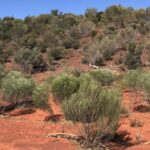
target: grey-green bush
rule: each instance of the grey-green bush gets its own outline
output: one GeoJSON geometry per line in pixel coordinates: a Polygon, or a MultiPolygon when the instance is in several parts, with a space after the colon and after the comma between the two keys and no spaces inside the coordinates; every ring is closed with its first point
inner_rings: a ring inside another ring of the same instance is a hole
{"type": "Polygon", "coordinates": [[[94,80],[95,79],[97,82],[98,80],[101,84],[101,85],[105,86],[110,85],[115,81],[116,77],[116,75],[115,75],[109,71],[105,70],[97,70],[95,71],[91,71],[90,74],[94,80]]]}
{"type": "Polygon", "coordinates": [[[62,101],[66,98],[68,98],[79,89],[80,83],[79,85],[79,80],[76,78],[72,76],[62,75],[61,75],[57,77],[52,81],[51,87],[51,91],[53,94],[58,100],[59,101],[61,102],[62,101]]]}
{"type": "Polygon", "coordinates": [[[35,83],[33,79],[29,79],[25,78],[25,76],[20,72],[14,71],[12,71],[8,73],[5,77],[2,82],[2,86],[3,96],[6,101],[13,103],[24,101],[31,100],[32,98],[32,93],[35,87],[35,83]]]}
{"type": "MultiPolygon", "coordinates": [[[[111,115],[118,114],[120,107],[119,94],[117,91],[113,90],[105,90],[98,84],[94,81],[90,81],[85,82],[84,80],[82,84],[81,82],[81,86],[77,93],[75,93],[72,95],[62,103],[62,107],[66,117],[69,120],[84,122],[92,122],[98,120],[99,120],[100,117],[103,117],[107,115],[111,115]]],[[[111,118],[110,119],[114,117],[115,116],[111,116],[111,118]]]]}
{"type": "Polygon", "coordinates": [[[139,85],[139,78],[141,77],[142,71],[138,69],[136,70],[132,70],[130,71],[126,74],[125,75],[123,79],[123,83],[125,87],[133,89],[141,88],[139,85]]]}
{"type": "Polygon", "coordinates": [[[50,91],[48,85],[46,83],[42,83],[44,84],[41,84],[37,86],[36,87],[33,92],[33,96],[32,97],[33,103],[35,107],[40,108],[44,110],[46,110],[51,113],[52,111],[50,105],[48,104],[48,100],[50,91]]]}
{"type": "Polygon", "coordinates": [[[87,75],[85,80],[85,78],[81,80],[81,84],[80,88],[77,92],[72,95],[62,103],[62,108],[64,112],[66,119],[71,120],[75,122],[80,122],[83,126],[84,130],[84,134],[86,131],[86,135],[84,135],[88,143],[95,141],[96,138],[100,139],[101,138],[109,134],[110,139],[116,131],[118,126],[118,122],[119,118],[121,105],[120,104],[120,95],[118,91],[119,90],[114,89],[104,90],[96,81],[92,80],[91,80],[87,75]]]}

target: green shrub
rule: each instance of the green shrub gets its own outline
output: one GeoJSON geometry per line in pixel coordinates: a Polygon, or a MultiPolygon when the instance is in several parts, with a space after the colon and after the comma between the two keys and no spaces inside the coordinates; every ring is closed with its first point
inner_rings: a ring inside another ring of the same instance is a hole
{"type": "Polygon", "coordinates": [[[105,38],[104,38],[100,41],[97,40],[90,45],[88,49],[89,56],[90,60],[90,62],[96,65],[100,65],[99,66],[103,65],[105,60],[111,60],[112,58],[112,57],[116,51],[116,44],[114,40],[106,36],[105,38]]]}
{"type": "MultiPolygon", "coordinates": [[[[138,84],[139,88],[145,92],[148,96],[149,97],[150,96],[150,73],[148,72],[144,72],[140,74],[137,83],[138,81],[138,84]]],[[[148,97],[148,100],[150,99],[148,97]]]]}
{"type": "Polygon", "coordinates": [[[79,40],[69,37],[68,37],[64,40],[63,45],[64,47],[68,49],[71,48],[78,49],[80,45],[79,40]]]}
{"type": "Polygon", "coordinates": [[[82,132],[84,136],[88,143],[93,142],[96,140],[100,139],[105,136],[106,138],[106,134],[110,139],[116,131],[117,130],[120,112],[121,105],[120,104],[120,96],[119,92],[115,89],[104,90],[97,82],[93,80],[88,76],[85,77],[87,78],[82,78],[80,86],[80,88],[77,92],[73,94],[67,99],[62,103],[62,108],[64,112],[66,119],[71,120],[75,122],[80,122],[82,126],[84,131],[82,132]]]}
{"type": "Polygon", "coordinates": [[[36,87],[33,92],[33,97],[32,95],[33,102],[35,106],[36,107],[40,108],[45,109],[49,108],[48,103],[49,93],[49,89],[47,85],[46,84],[42,84],[37,86],[36,87]]]}
{"type": "Polygon", "coordinates": [[[14,71],[12,71],[8,73],[5,77],[2,82],[2,86],[3,94],[5,100],[10,102],[13,103],[23,101],[31,100],[32,98],[32,93],[35,87],[35,83],[34,80],[25,78],[23,74],[20,72],[14,71]]]}
{"type": "Polygon", "coordinates": [[[95,24],[91,21],[86,20],[88,19],[84,19],[79,23],[78,28],[80,35],[81,38],[85,37],[90,36],[92,30],[93,31],[95,28],[95,24]]]}
{"type": "Polygon", "coordinates": [[[91,71],[90,74],[93,78],[94,79],[97,81],[98,81],[102,84],[101,85],[105,86],[110,85],[115,81],[116,77],[114,74],[109,71],[105,70],[98,70],[94,71],[91,71]]]}
{"type": "Polygon", "coordinates": [[[132,42],[128,44],[127,49],[128,50],[124,58],[124,63],[128,68],[129,69],[136,69],[140,67],[141,67],[142,64],[141,59],[141,49],[142,51],[141,47],[138,47],[135,42],[132,42]]]}
{"type": "Polygon", "coordinates": [[[93,65],[94,64],[98,66],[100,66],[104,65],[104,57],[101,55],[97,56],[96,55],[93,61],[93,65]]]}
{"type": "Polygon", "coordinates": [[[46,70],[47,65],[46,64],[46,63],[43,58],[43,57],[39,51],[35,50],[26,49],[22,49],[18,51],[15,57],[15,61],[22,67],[25,72],[29,73],[33,73],[39,70],[43,71],[46,70]]]}
{"type": "Polygon", "coordinates": [[[136,70],[132,70],[130,71],[126,74],[125,75],[123,79],[123,83],[125,86],[126,87],[133,89],[142,88],[140,87],[139,86],[139,80],[141,76],[142,72],[142,71],[138,69],[136,70]]]}
{"type": "Polygon", "coordinates": [[[78,90],[79,86],[79,82],[77,78],[70,76],[65,75],[61,75],[59,76],[52,81],[51,90],[51,91],[56,98],[61,102],[62,101],[66,98],[68,98],[74,93],[78,90]]]}
{"type": "Polygon", "coordinates": [[[0,67],[0,86],[1,88],[1,83],[3,78],[5,77],[6,73],[3,66],[1,64],[0,67]]]}
{"type": "Polygon", "coordinates": [[[119,110],[119,106],[117,109],[117,110],[113,108],[110,107],[115,107],[115,104],[119,105],[119,95],[115,90],[115,92],[112,90],[106,90],[102,89],[102,87],[95,82],[97,81],[89,81],[85,82],[85,80],[83,84],[81,81],[81,86],[77,93],[72,94],[71,96],[62,103],[62,107],[64,111],[66,118],[69,120],[84,122],[92,122],[97,120],[101,117],[107,115],[104,113],[108,113],[110,116],[113,111],[113,109],[114,109],[114,113],[119,110]]]}
{"type": "Polygon", "coordinates": [[[125,76],[123,80],[123,82],[125,86],[126,87],[130,88],[137,91],[137,90],[142,91],[144,92],[147,97],[148,102],[150,102],[150,97],[149,99],[150,95],[150,74],[149,72],[145,72],[140,70],[133,70],[131,71],[125,75],[125,76]]]}
{"type": "Polygon", "coordinates": [[[64,58],[66,52],[64,47],[57,47],[53,48],[48,51],[48,55],[49,63],[50,63],[54,60],[59,60],[63,58],[64,58]]]}

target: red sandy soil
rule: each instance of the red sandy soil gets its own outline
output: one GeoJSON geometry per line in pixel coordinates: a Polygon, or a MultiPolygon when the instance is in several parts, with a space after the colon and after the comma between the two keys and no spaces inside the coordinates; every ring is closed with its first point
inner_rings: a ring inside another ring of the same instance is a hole
{"type": "MultiPolygon", "coordinates": [[[[61,121],[57,123],[47,122],[43,121],[47,114],[41,110],[36,110],[36,112],[32,114],[23,115],[9,118],[0,117],[0,150],[76,150],[78,146],[71,142],[64,139],[59,139],[47,137],[45,136],[51,133],[58,133],[62,132],[67,133],[74,133],[75,135],[75,127],[70,123],[66,123],[65,121],[61,121]]],[[[56,104],[53,102],[51,102],[53,109],[55,114],[60,114],[61,112],[60,107],[56,104]]]]}
{"type": "MultiPolygon", "coordinates": [[[[71,142],[64,139],[59,139],[47,137],[45,136],[51,133],[70,133],[77,134],[76,127],[71,123],[64,120],[56,123],[48,122],[43,121],[47,114],[41,110],[36,110],[36,112],[32,114],[23,115],[19,116],[6,118],[0,117],[0,150],[57,150],[76,150],[79,148],[77,144],[71,142]]],[[[118,132],[121,138],[116,139],[116,143],[109,146],[111,150],[149,150],[150,148],[149,142],[150,140],[150,111],[146,110],[149,106],[142,100],[143,98],[140,94],[136,97],[134,93],[127,91],[123,95],[124,101],[124,105],[126,108],[131,110],[129,117],[122,117],[120,121],[120,126],[118,132]],[[140,127],[131,127],[130,123],[132,119],[135,119],[143,125],[140,127]],[[139,112],[143,108],[147,112],[139,112]],[[139,106],[141,109],[136,110],[139,106]]],[[[50,96],[50,103],[53,109],[54,114],[62,114],[60,106],[52,101],[50,96]]]]}
{"type": "Polygon", "coordinates": [[[143,102],[143,96],[140,94],[139,93],[137,97],[135,93],[127,91],[128,92],[124,92],[123,96],[124,100],[124,105],[126,108],[131,110],[129,116],[127,117],[122,118],[120,121],[120,127],[118,133],[120,133],[122,135],[124,143],[119,149],[119,147],[115,149],[117,149],[120,150],[122,146],[122,149],[131,150],[150,150],[150,111],[148,105],[144,100],[143,102]],[[131,120],[133,120],[136,119],[139,123],[142,126],[138,127],[131,127],[131,120]],[[140,111],[144,110],[143,111],[143,112],[140,111]],[[135,109],[138,108],[140,109],[135,109]],[[124,145],[126,146],[123,146],[124,145]]]}

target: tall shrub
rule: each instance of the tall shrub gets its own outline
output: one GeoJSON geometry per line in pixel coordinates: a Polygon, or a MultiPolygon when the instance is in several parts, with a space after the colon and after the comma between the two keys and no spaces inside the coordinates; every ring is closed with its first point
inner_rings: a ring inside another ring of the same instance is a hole
{"type": "Polygon", "coordinates": [[[85,139],[87,145],[88,144],[89,145],[98,144],[100,139],[104,138],[112,138],[117,129],[120,111],[120,95],[118,91],[114,89],[104,90],[100,85],[95,82],[97,81],[91,80],[91,82],[88,78],[82,82],[80,88],[77,92],[67,99],[62,103],[62,107],[65,114],[66,119],[71,120],[75,122],[80,122],[81,124],[80,129],[82,126],[81,133],[85,139]]]}

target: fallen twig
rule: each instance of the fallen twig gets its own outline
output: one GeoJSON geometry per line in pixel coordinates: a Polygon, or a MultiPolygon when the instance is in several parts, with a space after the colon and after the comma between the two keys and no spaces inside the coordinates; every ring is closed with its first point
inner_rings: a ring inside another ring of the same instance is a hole
{"type": "MultiPolygon", "coordinates": [[[[46,137],[50,137],[59,138],[64,138],[68,140],[72,140],[78,142],[80,142],[78,141],[85,139],[81,136],[75,135],[76,134],[62,133],[53,133],[55,134],[50,134],[46,135],[46,137]]],[[[106,146],[101,143],[100,146],[105,150],[109,150],[106,146]]]]}
{"type": "Polygon", "coordinates": [[[65,138],[69,140],[73,140],[77,141],[81,139],[82,137],[77,135],[66,133],[57,133],[53,134],[49,134],[45,136],[47,137],[51,137],[60,138],[65,138]]]}

